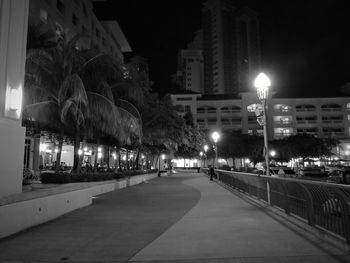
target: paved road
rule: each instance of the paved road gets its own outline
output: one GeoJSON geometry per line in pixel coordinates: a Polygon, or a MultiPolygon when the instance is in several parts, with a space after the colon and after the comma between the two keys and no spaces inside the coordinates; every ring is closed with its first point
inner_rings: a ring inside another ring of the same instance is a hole
{"type": "Polygon", "coordinates": [[[350,262],[350,258],[341,251],[310,241],[300,234],[273,219],[262,209],[252,205],[214,182],[209,181],[207,177],[196,173],[181,173],[154,179],[146,183],[105,194],[95,199],[91,206],[74,211],[55,220],[23,232],[0,241],[0,262],[119,262],[200,262],[222,263],[227,262],[253,263],[260,262],[314,262],[321,263],[350,262]]]}

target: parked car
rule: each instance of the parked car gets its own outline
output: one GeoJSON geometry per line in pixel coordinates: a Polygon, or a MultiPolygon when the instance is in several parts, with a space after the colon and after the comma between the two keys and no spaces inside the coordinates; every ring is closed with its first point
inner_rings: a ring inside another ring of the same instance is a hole
{"type": "MultiPolygon", "coordinates": [[[[288,167],[284,167],[284,166],[282,167],[270,167],[270,176],[279,177],[297,177],[297,175],[293,169],[288,167]]],[[[266,175],[266,171],[262,171],[262,173],[260,174],[266,175]]]]}
{"type": "Polygon", "coordinates": [[[328,175],[329,173],[324,170],[326,169],[319,167],[304,167],[300,169],[298,173],[301,177],[309,176],[310,177],[328,177],[328,175]]]}
{"type": "Polygon", "coordinates": [[[335,170],[330,173],[329,172],[329,177],[327,178],[327,182],[343,184],[350,184],[350,171],[348,170],[335,170]]]}

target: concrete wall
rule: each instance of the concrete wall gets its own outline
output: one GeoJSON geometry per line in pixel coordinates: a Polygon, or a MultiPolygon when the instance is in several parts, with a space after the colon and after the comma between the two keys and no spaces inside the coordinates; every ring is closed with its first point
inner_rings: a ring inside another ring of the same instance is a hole
{"type": "Polygon", "coordinates": [[[22,191],[23,165],[24,151],[24,140],[25,130],[21,125],[20,117],[21,111],[19,104],[21,104],[21,96],[24,85],[24,81],[26,50],[27,28],[28,18],[29,0],[0,0],[0,198],[6,196],[22,191]],[[11,90],[13,97],[10,97],[11,90]]]}
{"type": "Polygon", "coordinates": [[[0,118],[0,198],[9,195],[22,192],[23,169],[24,149],[24,145],[25,133],[24,129],[18,125],[16,121],[8,120],[10,119],[0,118]]]}
{"type": "Polygon", "coordinates": [[[0,198],[0,238],[8,236],[36,225],[38,225],[58,217],[73,210],[90,205],[93,197],[102,194],[130,186],[142,183],[157,177],[157,173],[135,176],[128,179],[124,179],[117,181],[112,180],[103,182],[77,183],[66,184],[44,190],[28,192],[15,195],[3,198],[0,198]]]}
{"type": "Polygon", "coordinates": [[[63,192],[55,194],[55,192],[61,192],[56,189],[52,189],[46,192],[46,196],[39,196],[43,194],[38,191],[37,196],[30,196],[29,198],[34,197],[33,199],[21,200],[3,205],[0,206],[0,238],[4,237],[36,225],[46,222],[64,214],[79,208],[87,206],[92,203],[92,197],[104,193],[112,191],[115,189],[115,185],[114,181],[108,181],[110,182],[98,185],[94,185],[90,187],[82,186],[84,188],[71,191],[64,192],[66,190],[62,189],[63,192]]]}

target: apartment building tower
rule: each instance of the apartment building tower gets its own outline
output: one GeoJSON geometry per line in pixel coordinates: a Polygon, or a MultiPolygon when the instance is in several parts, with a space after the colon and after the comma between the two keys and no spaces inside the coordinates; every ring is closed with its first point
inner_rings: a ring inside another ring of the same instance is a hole
{"type": "Polygon", "coordinates": [[[203,45],[204,69],[204,94],[237,94],[241,92],[249,91],[251,80],[256,75],[260,65],[259,23],[255,12],[248,8],[244,8],[238,9],[232,5],[232,2],[228,0],[209,0],[204,3],[202,11],[203,45]]]}
{"type": "Polygon", "coordinates": [[[120,26],[116,20],[107,20],[99,18],[94,11],[94,0],[49,0],[36,0],[34,1],[30,1],[29,12],[29,24],[35,26],[42,22],[43,26],[42,30],[49,30],[55,33],[57,38],[63,35],[68,39],[80,33],[90,36],[88,39],[82,39],[79,44],[83,48],[93,48],[99,51],[110,55],[122,63],[124,62],[124,52],[131,52],[132,50],[120,26]]]}

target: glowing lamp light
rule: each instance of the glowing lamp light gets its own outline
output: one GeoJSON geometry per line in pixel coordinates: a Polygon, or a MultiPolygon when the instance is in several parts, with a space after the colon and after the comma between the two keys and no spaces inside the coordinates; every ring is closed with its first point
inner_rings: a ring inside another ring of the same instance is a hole
{"type": "Polygon", "coordinates": [[[245,163],[248,164],[250,163],[250,159],[246,158],[248,159],[245,159],[245,163]]]}
{"type": "Polygon", "coordinates": [[[97,156],[98,158],[102,158],[102,153],[100,152],[98,152],[97,156]]]}
{"type": "Polygon", "coordinates": [[[58,148],[55,148],[54,152],[55,150],[55,153],[57,153],[59,152],[58,148]]]}
{"type": "Polygon", "coordinates": [[[350,151],[348,150],[346,150],[345,153],[345,155],[350,155],[350,151]]]}
{"type": "Polygon", "coordinates": [[[254,82],[254,86],[257,88],[258,97],[260,100],[265,99],[267,99],[268,95],[268,91],[270,84],[271,86],[271,82],[270,80],[264,73],[260,73],[257,77],[254,82]]]}
{"type": "Polygon", "coordinates": [[[165,159],[165,155],[163,153],[161,157],[162,157],[162,161],[163,160],[165,159]]]}
{"type": "Polygon", "coordinates": [[[201,155],[199,156],[203,156],[203,152],[198,153],[201,155]]]}
{"type": "Polygon", "coordinates": [[[98,147],[98,152],[101,152],[102,150],[102,148],[100,147],[98,147]]]}
{"type": "Polygon", "coordinates": [[[272,157],[276,156],[276,151],[274,150],[272,150],[271,149],[270,154],[272,157]]]}
{"type": "Polygon", "coordinates": [[[126,156],[124,155],[122,158],[123,162],[124,161],[126,160],[126,156]]]}
{"type": "Polygon", "coordinates": [[[81,155],[83,152],[80,148],[78,151],[78,155],[81,155]]]}
{"type": "Polygon", "coordinates": [[[84,147],[84,150],[85,152],[89,150],[88,149],[87,147],[84,147]]]}
{"type": "Polygon", "coordinates": [[[212,133],[212,138],[215,143],[217,143],[220,137],[220,134],[219,133],[215,131],[215,132],[212,133]]]}
{"type": "Polygon", "coordinates": [[[204,145],[204,151],[207,152],[209,148],[209,146],[208,145],[204,145]]]}
{"type": "Polygon", "coordinates": [[[20,116],[22,105],[22,95],[23,97],[22,86],[20,85],[19,84],[18,88],[14,88],[9,85],[8,86],[6,96],[6,107],[8,111],[9,116],[11,116],[11,115],[16,118],[19,118],[20,116]]]}

